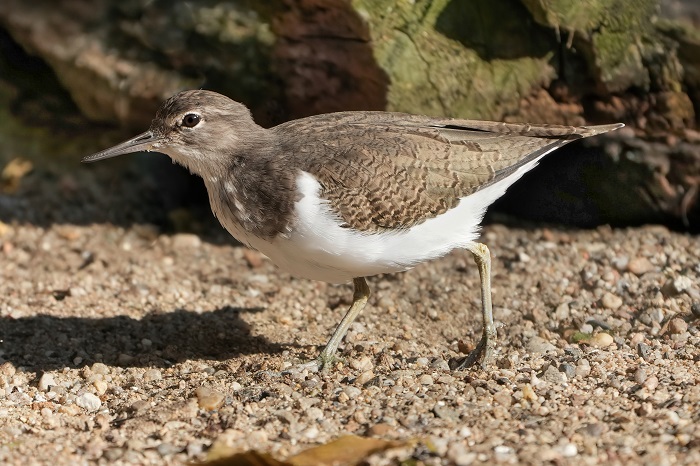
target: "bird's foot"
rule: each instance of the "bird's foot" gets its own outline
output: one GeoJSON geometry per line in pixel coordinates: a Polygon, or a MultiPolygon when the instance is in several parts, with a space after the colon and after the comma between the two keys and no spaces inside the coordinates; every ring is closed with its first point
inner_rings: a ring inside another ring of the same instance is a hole
{"type": "Polygon", "coordinates": [[[457,359],[458,358],[451,359],[449,365],[452,370],[463,370],[472,367],[479,361],[482,369],[486,369],[488,365],[492,362],[495,345],[495,338],[490,338],[486,335],[483,335],[480,341],[474,350],[471,351],[467,356],[457,359]]]}
{"type": "Polygon", "coordinates": [[[324,351],[315,359],[309,362],[295,365],[281,371],[281,375],[300,373],[306,371],[313,373],[321,372],[322,373],[328,373],[331,368],[338,362],[342,362],[343,359],[333,354],[328,354],[324,351]]]}

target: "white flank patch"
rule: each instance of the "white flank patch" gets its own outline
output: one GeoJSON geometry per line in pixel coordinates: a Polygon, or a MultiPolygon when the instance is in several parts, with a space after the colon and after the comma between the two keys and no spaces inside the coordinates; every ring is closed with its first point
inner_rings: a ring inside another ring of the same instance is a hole
{"type": "Polygon", "coordinates": [[[341,222],[333,212],[327,202],[319,198],[320,185],[312,175],[302,171],[297,179],[297,188],[303,196],[296,204],[296,221],[289,236],[276,238],[272,243],[253,241],[251,245],[270,257],[273,262],[296,276],[333,283],[349,282],[352,278],[406,270],[422,262],[443,256],[455,248],[462,248],[475,241],[479,235],[479,225],[488,206],[504,194],[507,188],[535,166],[543,155],[519,168],[510,176],[461,199],[459,205],[445,213],[408,229],[394,232],[364,233],[340,226],[341,222]]]}

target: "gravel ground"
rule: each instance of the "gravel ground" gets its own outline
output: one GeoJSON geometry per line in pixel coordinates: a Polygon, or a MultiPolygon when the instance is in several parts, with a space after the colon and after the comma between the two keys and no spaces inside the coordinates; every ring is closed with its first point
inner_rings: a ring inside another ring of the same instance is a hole
{"type": "Polygon", "coordinates": [[[450,372],[447,361],[470,349],[480,336],[478,273],[468,253],[461,250],[406,273],[371,278],[372,297],[364,313],[352,327],[340,351],[344,361],[329,374],[299,373],[277,377],[273,372],[315,357],[349,304],[352,288],[295,279],[275,268],[266,258],[226,241],[213,241],[188,233],[165,234],[158,226],[126,222],[124,226],[25,221],[19,216],[0,224],[0,456],[2,464],[177,464],[204,459],[211,447],[256,448],[283,457],[348,433],[394,439],[419,439],[418,444],[371,457],[370,464],[387,464],[412,457],[420,464],[542,464],[700,464],[700,240],[659,227],[578,231],[491,225],[483,233],[493,255],[494,315],[500,326],[495,365],[488,370],[450,372]]]}

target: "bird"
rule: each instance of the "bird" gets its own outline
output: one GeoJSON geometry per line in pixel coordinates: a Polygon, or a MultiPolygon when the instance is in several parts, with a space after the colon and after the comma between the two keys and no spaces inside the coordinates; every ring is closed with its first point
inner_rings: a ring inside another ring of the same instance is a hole
{"type": "Polygon", "coordinates": [[[480,277],[482,332],[480,341],[468,355],[452,361],[451,368],[458,371],[478,364],[487,369],[494,357],[497,334],[493,319],[491,293],[491,258],[489,248],[479,240],[480,226],[487,208],[505,193],[506,189],[535,167],[544,156],[574,140],[602,134],[620,128],[622,123],[591,126],[570,126],[512,123],[425,116],[387,111],[350,111],[315,115],[264,128],[255,123],[247,106],[209,90],[188,90],[177,93],[160,105],[148,131],[114,146],[83,158],[82,162],[93,162],[129,153],[149,151],[163,153],[204,180],[213,213],[228,232],[241,243],[266,255],[273,263],[294,276],[336,284],[353,282],[353,302],[318,357],[303,367],[327,371],[337,359],[336,352],[349,327],[364,308],[370,295],[367,276],[406,271],[421,263],[442,257],[454,249],[465,249],[473,255],[480,277]]]}

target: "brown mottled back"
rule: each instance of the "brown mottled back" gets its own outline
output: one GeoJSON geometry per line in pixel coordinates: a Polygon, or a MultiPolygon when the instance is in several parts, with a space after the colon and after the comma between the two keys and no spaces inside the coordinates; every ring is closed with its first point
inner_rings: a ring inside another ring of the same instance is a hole
{"type": "Polygon", "coordinates": [[[321,115],[293,121],[272,129],[283,137],[286,156],[292,158],[294,165],[314,175],[322,186],[321,197],[327,199],[346,226],[362,231],[408,228],[447,211],[457,205],[461,199],[507,176],[524,164],[573,140],[609,131],[621,125],[585,127],[515,124],[437,118],[386,112],[353,112],[321,115]]]}

